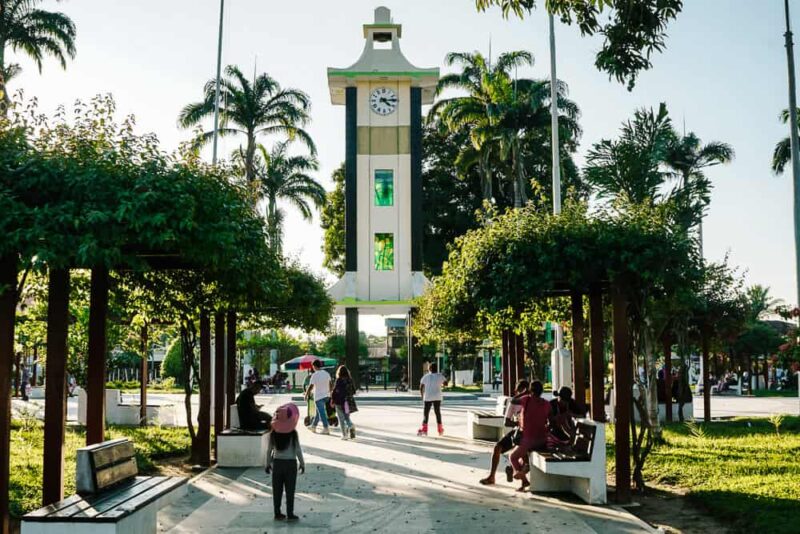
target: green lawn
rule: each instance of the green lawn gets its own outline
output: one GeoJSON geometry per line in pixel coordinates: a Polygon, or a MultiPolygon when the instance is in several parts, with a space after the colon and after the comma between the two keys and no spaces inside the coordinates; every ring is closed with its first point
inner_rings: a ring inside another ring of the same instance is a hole
{"type": "Polygon", "coordinates": [[[756,397],[790,397],[797,398],[799,393],[795,390],[754,390],[752,394],[756,397]]]}
{"type": "MultiPolygon", "coordinates": [[[[18,517],[41,506],[42,494],[41,490],[43,451],[43,428],[40,422],[12,423],[11,439],[10,503],[12,516],[18,517]]],[[[160,459],[178,457],[188,455],[190,443],[186,428],[132,427],[111,427],[106,430],[106,439],[125,437],[131,438],[135,445],[138,466],[141,473],[150,474],[157,472],[158,468],[155,462],[160,459]]],[[[64,450],[64,496],[74,494],[75,478],[76,449],[85,445],[85,430],[81,427],[67,427],[64,450]]]]}
{"type": "MultiPolygon", "coordinates": [[[[708,424],[698,424],[699,432],[691,432],[687,426],[677,423],[666,426],[664,434],[667,443],[653,450],[646,463],[645,474],[647,482],[664,488],[677,487],[687,490],[690,499],[739,532],[797,533],[798,529],[797,517],[800,513],[800,417],[784,417],[778,434],[769,419],[755,418],[743,418],[708,424]]],[[[608,444],[609,473],[613,470],[613,443],[608,444]]],[[[613,430],[608,429],[609,438],[613,442],[613,430]]]]}

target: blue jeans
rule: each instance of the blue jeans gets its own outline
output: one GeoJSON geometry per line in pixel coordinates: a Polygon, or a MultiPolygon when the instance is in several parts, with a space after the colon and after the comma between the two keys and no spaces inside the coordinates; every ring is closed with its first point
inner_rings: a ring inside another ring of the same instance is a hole
{"type": "Polygon", "coordinates": [[[350,428],[354,427],[349,414],[350,413],[346,413],[343,405],[336,405],[335,408],[341,431],[343,436],[346,436],[350,428]]]}
{"type": "Polygon", "coordinates": [[[329,402],[329,397],[326,397],[315,401],[316,410],[316,414],[312,422],[311,427],[316,428],[317,424],[321,421],[324,428],[329,428],[329,420],[328,422],[326,407],[329,402]]]}

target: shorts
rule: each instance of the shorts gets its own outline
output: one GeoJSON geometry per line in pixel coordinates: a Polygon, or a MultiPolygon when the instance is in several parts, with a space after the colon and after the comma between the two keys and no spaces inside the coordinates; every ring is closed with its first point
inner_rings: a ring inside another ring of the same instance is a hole
{"type": "Polygon", "coordinates": [[[514,448],[517,444],[514,443],[514,439],[517,429],[513,429],[507,433],[497,442],[501,448],[501,453],[505,453],[509,451],[514,448]]]}

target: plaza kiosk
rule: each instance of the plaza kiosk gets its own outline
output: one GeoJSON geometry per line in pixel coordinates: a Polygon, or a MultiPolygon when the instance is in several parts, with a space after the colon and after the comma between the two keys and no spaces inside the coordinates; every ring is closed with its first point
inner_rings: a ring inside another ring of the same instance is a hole
{"type": "Polygon", "coordinates": [[[409,386],[417,388],[422,372],[421,350],[415,345],[411,328],[412,300],[422,294],[427,284],[422,268],[422,105],[432,104],[439,75],[439,68],[417,68],[406,59],[400,49],[402,26],[393,22],[389,8],[379,7],[374,10],[374,23],[363,25],[364,49],[357,61],[347,68],[328,68],[327,73],[332,105],[345,105],[345,274],[328,290],[336,305],[336,313],[346,317],[346,361],[352,372],[358,369],[358,312],[383,315],[406,314],[409,322],[409,386]]]}

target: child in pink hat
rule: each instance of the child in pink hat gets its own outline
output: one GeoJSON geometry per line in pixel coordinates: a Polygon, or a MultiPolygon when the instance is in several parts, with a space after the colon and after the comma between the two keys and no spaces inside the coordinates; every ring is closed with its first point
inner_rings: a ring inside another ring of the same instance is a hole
{"type": "Polygon", "coordinates": [[[272,485],[275,520],[295,521],[299,519],[294,513],[294,496],[298,469],[303,474],[305,469],[303,456],[298,434],[295,429],[299,418],[299,409],[293,404],[285,404],[278,408],[272,421],[272,430],[269,438],[265,470],[267,474],[272,474],[272,485]],[[286,501],[287,515],[281,514],[281,504],[284,488],[286,492],[286,501]]]}

